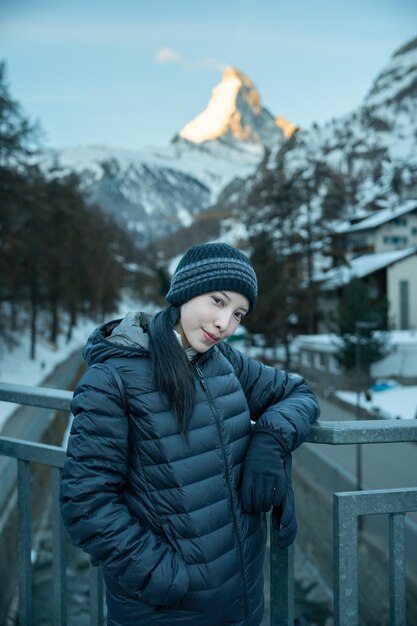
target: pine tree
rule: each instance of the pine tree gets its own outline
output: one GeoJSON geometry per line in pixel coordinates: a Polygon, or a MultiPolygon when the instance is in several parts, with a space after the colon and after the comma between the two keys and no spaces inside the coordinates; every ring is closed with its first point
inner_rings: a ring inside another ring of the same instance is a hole
{"type": "Polygon", "coordinates": [[[13,99],[10,93],[9,88],[6,82],[6,66],[4,62],[0,62],[0,168],[14,169],[18,166],[26,164],[28,158],[37,153],[39,149],[40,130],[38,126],[30,122],[28,118],[24,115],[18,102],[13,99]]]}
{"type": "Polygon", "coordinates": [[[351,372],[355,370],[355,377],[359,377],[355,384],[359,385],[361,379],[366,381],[365,387],[369,386],[370,366],[383,358],[389,353],[388,334],[389,327],[388,310],[388,299],[380,296],[375,286],[358,278],[353,278],[349,284],[343,289],[341,299],[335,316],[330,321],[331,328],[338,335],[340,343],[335,356],[344,369],[351,372]]]}
{"type": "Polygon", "coordinates": [[[116,307],[123,281],[123,271],[121,265],[128,255],[133,255],[134,247],[131,237],[111,218],[103,214],[98,207],[90,206],[82,195],[80,181],[76,175],[64,175],[57,164],[46,175],[35,162],[40,153],[39,130],[25,118],[18,103],[12,99],[5,81],[5,65],[0,63],[0,309],[2,316],[0,339],[9,341],[15,331],[29,328],[31,337],[30,358],[35,359],[37,338],[40,332],[40,319],[42,315],[42,332],[49,331],[49,340],[55,343],[62,330],[63,313],[69,318],[67,333],[68,338],[79,314],[100,317],[116,307]]]}

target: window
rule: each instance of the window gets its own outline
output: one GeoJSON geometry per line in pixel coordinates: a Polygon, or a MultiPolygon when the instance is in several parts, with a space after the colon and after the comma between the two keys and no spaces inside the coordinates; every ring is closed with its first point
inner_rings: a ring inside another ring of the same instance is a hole
{"type": "Polygon", "coordinates": [[[407,244],[408,240],[407,237],[401,236],[384,236],[383,241],[385,244],[392,245],[396,245],[407,244]]]}
{"type": "Polygon", "coordinates": [[[339,362],[336,358],[336,357],[332,355],[330,358],[330,362],[329,367],[330,372],[338,374],[338,373],[342,372],[342,368],[339,362]]]}
{"type": "Polygon", "coordinates": [[[406,226],[407,224],[407,218],[405,217],[398,217],[393,220],[393,224],[394,224],[398,226],[406,226]]]}
{"type": "Polygon", "coordinates": [[[302,356],[301,358],[303,366],[307,367],[311,367],[313,363],[313,356],[311,352],[306,350],[303,350],[302,352],[302,356]]]}
{"type": "Polygon", "coordinates": [[[316,369],[323,370],[327,369],[326,368],[326,354],[321,352],[319,352],[315,354],[315,365],[316,369]]]}

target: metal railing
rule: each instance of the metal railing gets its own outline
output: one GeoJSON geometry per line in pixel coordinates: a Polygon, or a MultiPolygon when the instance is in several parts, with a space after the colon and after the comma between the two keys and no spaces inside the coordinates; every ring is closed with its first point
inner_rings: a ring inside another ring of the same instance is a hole
{"type": "MultiPolygon", "coordinates": [[[[417,487],[409,489],[358,491],[334,494],[333,536],[334,540],[334,609],[336,626],[353,626],[358,623],[358,575],[357,550],[353,549],[357,542],[357,520],[359,516],[383,513],[389,515],[390,569],[390,624],[405,624],[405,580],[404,513],[417,510],[417,487]]],[[[48,465],[52,470],[53,595],[54,624],[62,626],[66,625],[66,588],[64,530],[59,508],[59,488],[66,451],[60,447],[0,437],[0,455],[17,459],[19,574],[18,578],[19,624],[32,624],[31,501],[30,464],[37,463],[48,465]]],[[[308,442],[336,445],[404,442],[417,441],[417,421],[381,420],[321,422],[312,426],[308,442]]],[[[291,625],[294,621],[294,572],[293,549],[279,550],[275,532],[270,533],[271,626],[291,625]]],[[[0,399],[19,404],[68,411],[72,394],[67,391],[0,383],[0,399]]],[[[99,567],[91,567],[90,590],[90,623],[95,626],[103,623],[103,581],[99,567]]]]}
{"type": "MultiPolygon", "coordinates": [[[[65,450],[59,447],[3,437],[0,437],[0,456],[2,455],[17,459],[17,496],[18,518],[18,572],[19,624],[30,626],[33,622],[32,591],[32,512],[31,508],[32,496],[31,463],[39,463],[49,466],[52,472],[51,489],[52,545],[53,621],[55,625],[65,626],[67,621],[66,590],[66,570],[65,539],[66,533],[60,512],[59,499],[61,476],[65,458],[65,450]]],[[[103,582],[100,569],[90,565],[90,626],[101,626],[103,622],[103,582]]]]}

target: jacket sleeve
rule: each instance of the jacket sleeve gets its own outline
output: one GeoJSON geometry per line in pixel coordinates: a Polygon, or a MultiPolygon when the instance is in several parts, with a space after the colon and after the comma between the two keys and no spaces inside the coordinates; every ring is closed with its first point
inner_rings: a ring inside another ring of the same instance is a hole
{"type": "Polygon", "coordinates": [[[189,579],[186,565],[181,556],[169,544],[142,525],[131,515],[123,497],[123,492],[128,466],[128,418],[124,414],[122,398],[111,373],[97,366],[87,371],[76,388],[71,406],[74,418],[69,438],[67,456],[63,472],[60,500],[63,519],[74,545],[79,546],[96,561],[101,563],[106,573],[120,584],[125,590],[139,599],[151,604],[164,605],[175,604],[186,592],[189,586],[189,579]]]}
{"type": "Polygon", "coordinates": [[[251,419],[256,422],[253,432],[262,431],[274,434],[282,445],[288,455],[305,441],[310,429],[310,425],[318,419],[320,412],[318,400],[300,375],[286,372],[263,364],[243,354],[229,344],[223,343],[221,349],[233,366],[244,391],[249,407],[251,419]]]}

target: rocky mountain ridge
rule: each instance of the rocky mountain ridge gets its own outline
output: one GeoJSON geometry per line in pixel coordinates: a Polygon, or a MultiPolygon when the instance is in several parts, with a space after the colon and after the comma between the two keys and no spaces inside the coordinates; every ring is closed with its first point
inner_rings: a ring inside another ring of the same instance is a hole
{"type": "Polygon", "coordinates": [[[179,136],[195,143],[200,143],[220,139],[231,141],[260,143],[269,146],[282,142],[295,126],[290,124],[283,118],[274,118],[270,112],[262,106],[260,97],[253,82],[241,72],[230,66],[225,69],[221,83],[216,86],[206,109],[184,127],[179,136]]]}

